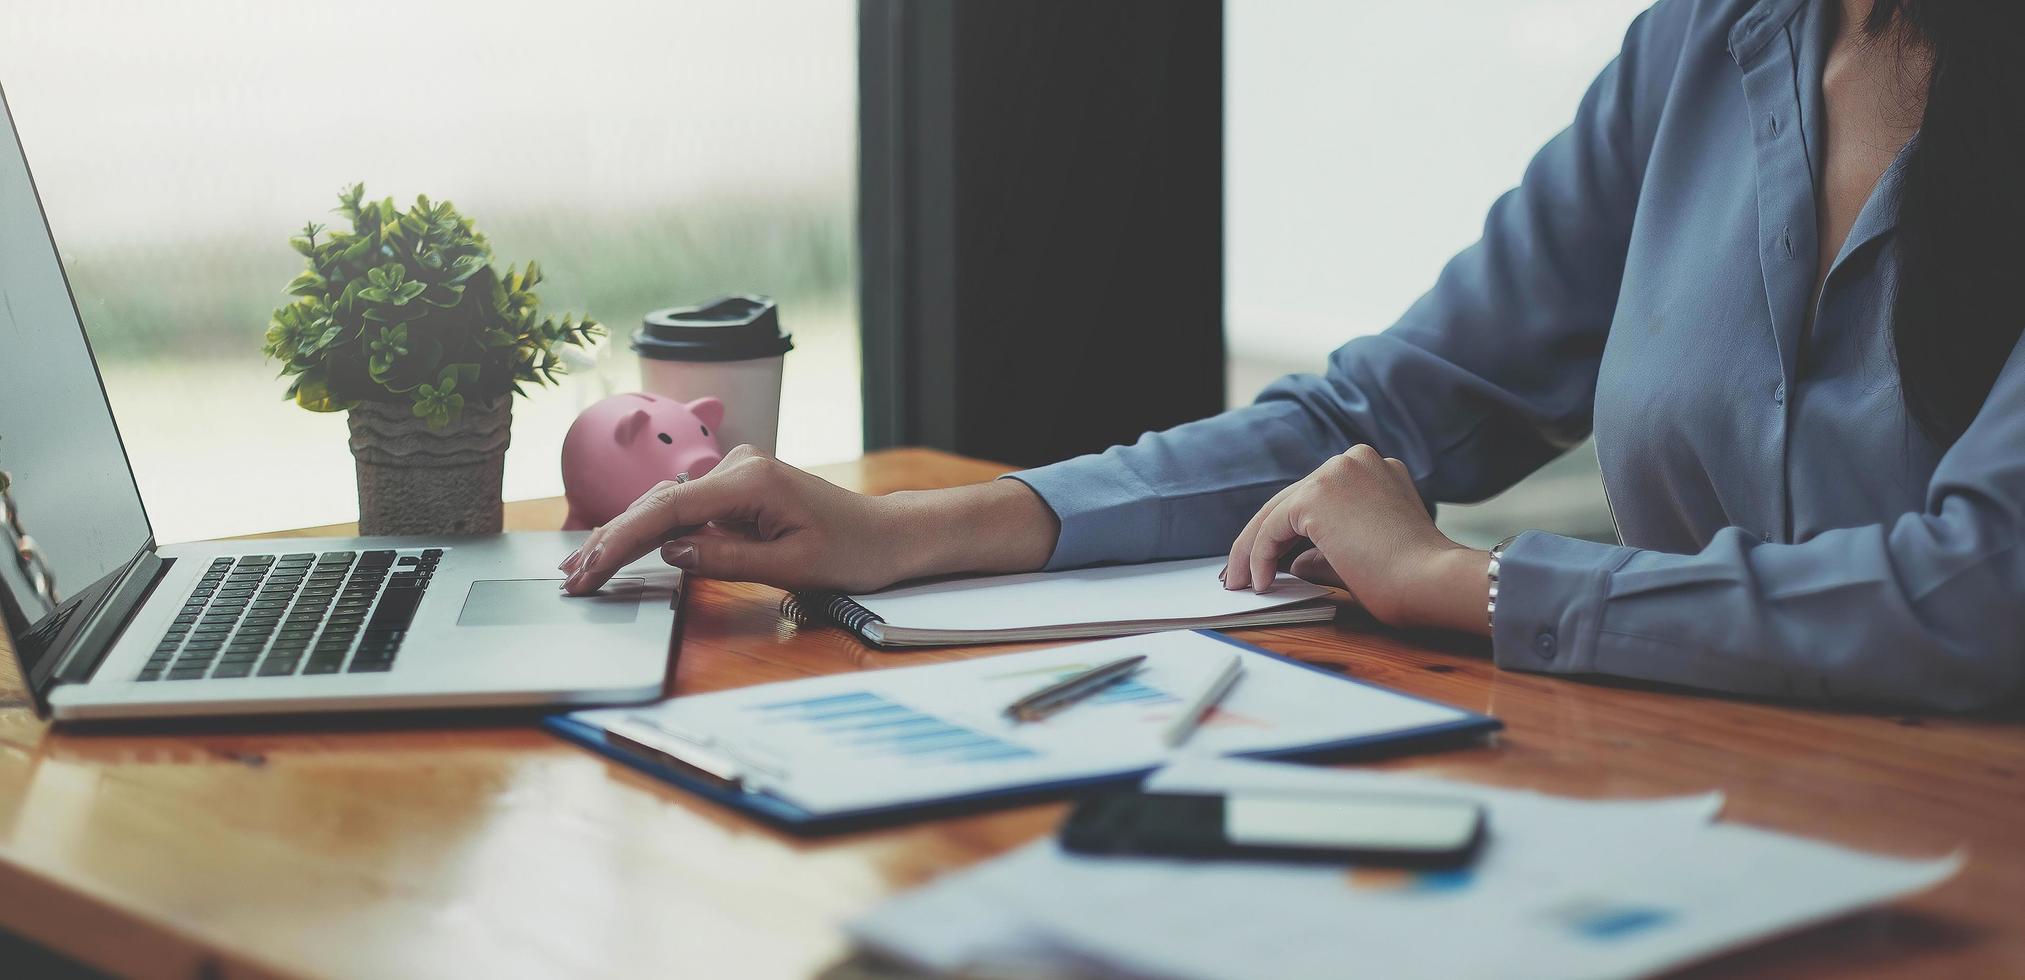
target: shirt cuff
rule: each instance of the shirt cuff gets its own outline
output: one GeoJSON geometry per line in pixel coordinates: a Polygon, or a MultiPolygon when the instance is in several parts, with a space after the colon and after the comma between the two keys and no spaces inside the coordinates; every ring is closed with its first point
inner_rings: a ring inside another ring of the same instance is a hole
{"type": "Polygon", "coordinates": [[[1493,620],[1493,657],[1501,669],[1561,673],[1589,672],[1594,668],[1597,637],[1613,572],[1637,553],[1637,549],[1588,541],[1537,531],[1528,531],[1509,544],[1501,556],[1497,605],[1493,620]]]}
{"type": "Polygon", "coordinates": [[[1103,562],[1132,562],[1149,560],[1157,554],[1159,533],[1159,506],[1156,493],[1107,451],[1006,475],[1027,485],[1053,510],[1060,523],[1060,532],[1045,570],[1072,568],[1103,562]]]}

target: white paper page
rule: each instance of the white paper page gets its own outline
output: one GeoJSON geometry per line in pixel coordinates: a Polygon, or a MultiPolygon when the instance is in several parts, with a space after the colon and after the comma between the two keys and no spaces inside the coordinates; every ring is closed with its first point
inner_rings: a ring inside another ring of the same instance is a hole
{"type": "Polygon", "coordinates": [[[1481,802],[1495,821],[1551,824],[1557,819],[1615,819],[1621,811],[1632,820],[1668,819],[1695,825],[1711,822],[1721,813],[1725,795],[1717,791],[1675,797],[1581,800],[1408,772],[1326,767],[1240,758],[1192,757],[1180,759],[1149,776],[1144,787],[1151,792],[1229,793],[1244,790],[1274,792],[1327,793],[1395,793],[1461,797],[1481,802]]]}
{"type": "Polygon", "coordinates": [[[1000,630],[1115,622],[1205,619],[1268,609],[1329,595],[1328,590],[1282,572],[1270,593],[1225,590],[1218,578],[1224,559],[1208,558],[955,580],[896,589],[852,598],[892,626],[923,630],[1000,630]]]}
{"type": "Polygon", "coordinates": [[[1492,835],[1476,865],[1464,872],[1422,873],[1225,861],[1095,858],[1066,854],[1049,840],[899,897],[852,925],[853,933],[869,944],[940,970],[999,960],[1024,941],[1026,962],[1048,951],[1073,950],[1075,963],[1099,962],[1116,972],[1181,977],[1617,977],[1668,969],[1931,886],[1958,870],[1958,858],[1912,861],[1875,857],[1752,828],[1706,824],[1721,799],[1715,794],[1660,800],[1586,802],[1414,776],[1216,760],[1188,762],[1153,777],[1163,789],[1342,789],[1472,794],[1489,809],[1492,835]],[[939,928],[932,937],[914,925],[929,920],[939,928]],[[974,946],[950,933],[966,928],[974,946]]]}
{"type": "Polygon", "coordinates": [[[1413,935],[1475,922],[1478,916],[1579,878],[1595,861],[1698,832],[1720,805],[1720,794],[1595,804],[1428,777],[1235,760],[1190,760],[1153,776],[1160,789],[1213,792],[1235,788],[1323,791],[1430,792],[1476,799],[1487,808],[1493,834],[1473,869],[1425,873],[1257,862],[1090,858],[1063,853],[1050,840],[894,899],[850,927],[864,942],[939,971],[1002,960],[1022,938],[1055,949],[1067,947],[1128,972],[1186,976],[1279,976],[1308,961],[1303,951],[1277,948],[1293,941],[1323,950],[1314,975],[1399,976],[1401,964],[1342,951],[1371,943],[1383,949],[1398,929],[1413,935]]]}
{"type": "Polygon", "coordinates": [[[670,700],[659,705],[578,712],[573,716],[594,725],[638,717],[677,731],[707,734],[780,776],[762,782],[764,789],[820,814],[1154,767],[1172,756],[1159,737],[1182,703],[1235,654],[1246,672],[1183,749],[1208,754],[1319,744],[1464,720],[1467,712],[1327,676],[1196,633],[1179,630],[942,664],[835,675],[670,700]],[[1149,657],[1142,671],[1040,722],[1014,723],[1002,712],[1016,698],[1075,672],[1136,653],[1149,657]]]}

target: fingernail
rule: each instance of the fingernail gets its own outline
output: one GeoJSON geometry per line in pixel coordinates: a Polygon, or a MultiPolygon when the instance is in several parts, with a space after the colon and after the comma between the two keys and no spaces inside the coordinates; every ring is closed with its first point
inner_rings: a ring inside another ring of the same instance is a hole
{"type": "Polygon", "coordinates": [[[583,570],[579,569],[568,576],[564,581],[562,587],[565,592],[575,592],[577,588],[584,576],[583,570]]]}
{"type": "Polygon", "coordinates": [[[586,556],[579,567],[578,572],[586,572],[597,567],[604,551],[603,545],[599,545],[586,556]]]}
{"type": "Polygon", "coordinates": [[[696,563],[697,555],[697,550],[692,544],[681,542],[672,542],[663,546],[662,553],[665,562],[673,566],[686,570],[693,568],[696,563]]]}
{"type": "Polygon", "coordinates": [[[562,561],[558,563],[557,568],[561,570],[570,571],[574,571],[574,565],[582,551],[581,547],[565,557],[562,561]]]}
{"type": "Polygon", "coordinates": [[[1219,570],[1219,583],[1227,583],[1227,578],[1228,568],[1226,567],[1219,570]]]}

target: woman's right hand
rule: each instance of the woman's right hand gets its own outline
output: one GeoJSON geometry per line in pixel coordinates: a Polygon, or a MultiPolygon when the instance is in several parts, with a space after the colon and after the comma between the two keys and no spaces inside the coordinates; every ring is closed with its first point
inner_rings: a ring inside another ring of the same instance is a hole
{"type": "Polygon", "coordinates": [[[621,515],[591,533],[583,546],[558,566],[570,574],[563,589],[575,596],[594,592],[624,566],[658,549],[667,563],[711,578],[759,582],[787,589],[827,589],[858,593],[874,591],[908,578],[962,571],[1011,571],[1037,569],[1053,550],[1057,527],[1052,511],[1023,484],[1008,479],[971,487],[870,496],[853,492],[740,445],[704,477],[684,483],[664,482],[643,495],[621,515]]]}

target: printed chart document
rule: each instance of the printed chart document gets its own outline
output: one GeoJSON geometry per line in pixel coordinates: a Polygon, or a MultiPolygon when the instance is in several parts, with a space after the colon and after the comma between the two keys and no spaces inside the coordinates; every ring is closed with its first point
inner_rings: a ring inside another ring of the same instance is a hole
{"type": "Polygon", "coordinates": [[[854,935],[874,949],[931,970],[1085,975],[1123,974],[1201,978],[1362,976],[1572,978],[1638,976],[1680,966],[1771,936],[1932,886],[1957,871],[1959,859],[1904,860],[1872,856],[1753,828],[1709,822],[1721,805],[1716,794],[1671,799],[1590,802],[1402,774],[1321,769],[1237,760],[1192,760],[1155,774],[1148,787],[1176,791],[1414,792],[1474,798],[1487,808],[1491,836],[1477,862],[1467,869],[1437,872],[1259,862],[1098,857],[1067,854],[1048,840],[897,897],[850,926],[854,935]]]}
{"type": "Polygon", "coordinates": [[[1224,754],[1317,748],[1400,736],[1493,728],[1496,723],[1480,715],[1335,676],[1273,657],[1209,633],[1166,632],[948,663],[834,675],[672,699],[655,705],[575,712],[568,719],[612,731],[649,729],[705,746],[747,775],[745,790],[773,795],[815,814],[865,810],[1143,771],[1172,757],[1160,736],[1185,701],[1236,655],[1244,675],[1184,747],[1191,753],[1224,754]],[[1098,665],[1140,653],[1148,658],[1141,671],[1040,722],[1015,723],[1003,711],[1021,695],[1098,665]]]}

